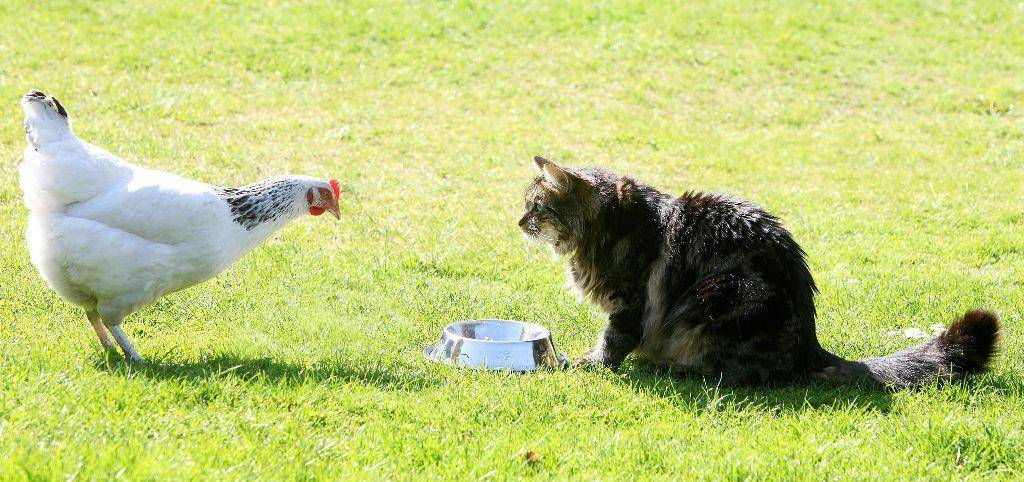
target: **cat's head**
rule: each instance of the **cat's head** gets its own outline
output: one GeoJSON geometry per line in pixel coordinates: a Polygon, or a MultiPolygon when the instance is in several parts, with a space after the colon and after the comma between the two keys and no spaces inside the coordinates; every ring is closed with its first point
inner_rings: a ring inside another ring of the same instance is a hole
{"type": "Polygon", "coordinates": [[[573,252],[595,222],[606,204],[605,177],[616,176],[608,170],[591,168],[587,169],[563,167],[540,156],[533,158],[540,173],[525,192],[525,212],[518,224],[528,238],[548,244],[560,255],[573,252]]]}

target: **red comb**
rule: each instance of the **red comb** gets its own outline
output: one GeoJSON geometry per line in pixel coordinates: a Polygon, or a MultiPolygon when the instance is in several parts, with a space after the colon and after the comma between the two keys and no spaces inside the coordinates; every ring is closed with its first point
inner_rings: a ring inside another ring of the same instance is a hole
{"type": "Polygon", "coordinates": [[[335,199],[340,199],[340,183],[335,179],[331,179],[329,182],[332,188],[334,193],[335,199]]]}

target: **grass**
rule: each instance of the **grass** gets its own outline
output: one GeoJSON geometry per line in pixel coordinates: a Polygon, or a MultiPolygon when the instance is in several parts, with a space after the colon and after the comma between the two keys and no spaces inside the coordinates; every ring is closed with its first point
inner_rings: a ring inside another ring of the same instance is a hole
{"type": "Polygon", "coordinates": [[[14,0],[0,8],[0,178],[0,479],[489,479],[772,479],[1018,480],[1024,476],[1024,347],[1020,336],[1024,271],[1024,123],[1024,7],[1017,1],[949,2],[866,1],[807,5],[803,2],[414,2],[229,2],[211,6],[182,1],[100,3],[14,0]],[[571,164],[606,165],[676,194],[689,189],[726,191],[750,198],[779,214],[807,250],[819,286],[819,336],[826,347],[849,358],[881,355],[913,343],[891,331],[949,322],[971,307],[989,307],[1003,315],[1005,343],[991,371],[970,381],[899,392],[810,383],[770,389],[726,389],[698,380],[673,380],[629,361],[621,372],[478,373],[429,364],[419,354],[448,321],[501,316],[545,323],[564,352],[577,357],[602,327],[603,317],[564,288],[564,263],[523,242],[515,224],[536,153],[571,164]],[[28,261],[17,169],[24,143],[17,97],[31,87],[57,95],[68,108],[79,135],[134,162],[215,183],[239,184],[285,172],[338,177],[344,184],[342,223],[323,218],[296,221],[218,278],[164,299],[130,318],[125,328],[149,363],[138,369],[102,354],[83,314],[50,292],[28,261]],[[530,449],[542,458],[529,464],[521,454],[530,449]]]}

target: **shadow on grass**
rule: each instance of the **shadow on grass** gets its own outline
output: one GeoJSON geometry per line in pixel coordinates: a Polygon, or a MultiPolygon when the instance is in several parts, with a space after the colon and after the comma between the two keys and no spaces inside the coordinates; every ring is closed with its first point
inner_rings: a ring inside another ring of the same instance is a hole
{"type": "Polygon", "coordinates": [[[976,376],[970,377],[960,382],[968,392],[972,392],[989,391],[1000,396],[1006,396],[1019,398],[1024,397],[1024,378],[1014,373],[1006,373],[1005,371],[1000,373],[987,373],[980,376],[976,376]]]}
{"type": "MultiPolygon", "coordinates": [[[[787,411],[802,411],[824,409],[851,409],[889,414],[892,404],[892,396],[898,390],[867,382],[845,382],[821,380],[809,376],[778,385],[762,387],[743,387],[721,386],[717,379],[684,374],[653,365],[639,363],[623,368],[621,380],[635,390],[651,397],[669,400],[677,404],[697,408],[723,405],[787,411]]],[[[1019,397],[1024,396],[1024,380],[1014,375],[987,373],[956,380],[940,380],[914,388],[898,389],[905,392],[930,391],[937,387],[953,399],[970,400],[981,394],[1019,397]]]]}
{"type": "Polygon", "coordinates": [[[235,378],[251,383],[290,385],[345,383],[356,383],[385,390],[406,391],[417,391],[436,385],[441,381],[424,373],[412,372],[406,367],[385,365],[377,363],[354,363],[350,365],[334,360],[321,360],[302,365],[268,358],[245,358],[228,354],[220,354],[197,361],[170,361],[166,359],[152,359],[140,364],[130,364],[118,355],[110,354],[97,361],[96,368],[113,374],[129,377],[141,377],[153,379],[207,381],[235,378]]]}
{"type": "Polygon", "coordinates": [[[629,368],[623,367],[621,380],[637,391],[652,397],[665,399],[677,404],[693,408],[714,408],[726,405],[734,407],[778,410],[791,412],[833,408],[851,409],[883,413],[890,413],[893,390],[878,385],[866,383],[844,383],[819,380],[808,377],[777,385],[754,387],[722,386],[718,379],[684,374],[659,367],[636,363],[629,368]]]}

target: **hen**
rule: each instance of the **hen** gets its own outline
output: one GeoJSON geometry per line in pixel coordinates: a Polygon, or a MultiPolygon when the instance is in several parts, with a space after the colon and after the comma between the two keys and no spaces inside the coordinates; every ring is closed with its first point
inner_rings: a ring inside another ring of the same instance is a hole
{"type": "Polygon", "coordinates": [[[135,166],[106,151],[79,139],[72,131],[67,111],[56,99],[34,89],[22,97],[27,145],[19,179],[29,213],[27,237],[31,260],[47,283],[68,302],[81,306],[104,347],[122,350],[128,360],[142,360],[121,327],[126,316],[164,296],[214,277],[290,221],[307,214],[316,216],[328,211],[339,219],[339,182],[304,176],[280,176],[237,188],[210,185],[163,172],[135,166]]]}

